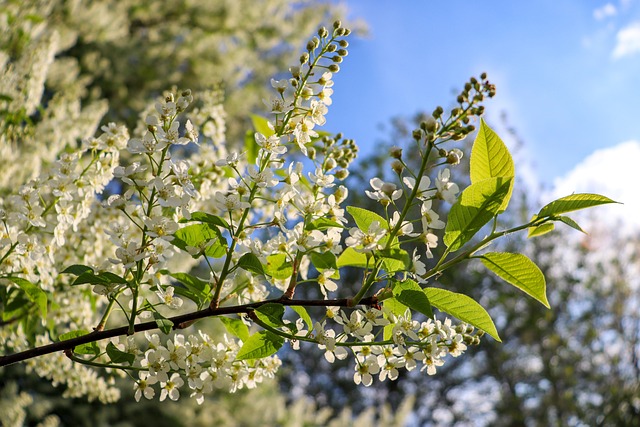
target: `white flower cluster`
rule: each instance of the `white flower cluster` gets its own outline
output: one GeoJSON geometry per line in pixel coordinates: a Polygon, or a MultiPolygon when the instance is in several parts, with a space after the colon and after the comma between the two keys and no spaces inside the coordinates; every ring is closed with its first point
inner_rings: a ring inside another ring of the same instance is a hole
{"type": "Polygon", "coordinates": [[[325,359],[330,363],[334,363],[336,359],[345,359],[348,355],[348,349],[354,354],[356,363],[354,377],[354,383],[371,386],[375,374],[380,381],[397,379],[401,368],[411,371],[421,364],[420,370],[432,376],[436,373],[437,367],[442,366],[447,355],[454,357],[461,355],[469,345],[478,345],[483,332],[475,331],[473,327],[463,322],[453,325],[451,318],[445,318],[444,322],[436,319],[429,319],[423,322],[412,320],[410,311],[406,310],[402,315],[395,315],[384,308],[354,309],[349,315],[335,307],[327,309],[327,318],[337,325],[332,328],[327,327],[327,320],[315,323],[313,332],[306,335],[310,340],[318,343],[318,347],[325,352],[325,359]],[[376,339],[377,335],[384,330],[385,339],[376,339]]]}
{"type": "Polygon", "coordinates": [[[156,394],[156,388],[160,388],[159,401],[168,399],[179,400],[181,387],[185,386],[189,389],[190,397],[195,398],[198,404],[202,404],[205,395],[216,389],[223,389],[233,393],[244,388],[253,389],[266,378],[273,378],[281,363],[280,359],[275,356],[258,359],[253,363],[236,360],[236,355],[242,343],[223,335],[223,341],[213,345],[213,340],[200,330],[198,335],[192,334],[186,337],[181,334],[176,334],[166,341],[166,346],[161,344],[158,334],[145,334],[149,348],[143,353],[130,337],[123,339],[120,346],[124,352],[129,352],[135,356],[134,367],[141,367],[134,388],[137,402],[142,396],[151,400],[156,394]]]}

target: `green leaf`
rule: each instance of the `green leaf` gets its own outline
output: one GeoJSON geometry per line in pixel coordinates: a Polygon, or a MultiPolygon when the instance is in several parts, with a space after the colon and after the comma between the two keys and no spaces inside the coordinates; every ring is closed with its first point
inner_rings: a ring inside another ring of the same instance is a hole
{"type": "Polygon", "coordinates": [[[314,220],[306,224],[305,229],[306,231],[317,230],[324,231],[330,228],[345,228],[342,224],[338,222],[325,217],[321,217],[314,220]]]}
{"type": "Polygon", "coordinates": [[[285,308],[282,304],[272,303],[267,303],[255,309],[254,312],[258,319],[264,323],[272,327],[277,328],[284,326],[283,317],[285,312],[285,308]]]}
{"type": "Polygon", "coordinates": [[[88,271],[83,273],[76,278],[72,284],[74,286],[85,284],[99,284],[103,285],[120,284],[128,284],[127,280],[122,277],[111,272],[101,272],[97,274],[88,271]]]}
{"type": "Polygon", "coordinates": [[[223,324],[228,332],[233,335],[239,338],[244,342],[248,341],[249,335],[249,330],[246,324],[240,319],[236,318],[232,318],[221,316],[217,318],[223,323],[223,324]]]}
{"type": "Polygon", "coordinates": [[[498,213],[502,204],[510,190],[513,178],[495,177],[472,184],[464,190],[455,204],[451,208],[443,240],[451,252],[458,250],[467,242],[487,223],[498,213]]]}
{"type": "MultiPolygon", "coordinates": [[[[497,134],[481,118],[481,125],[473,145],[470,160],[470,178],[472,184],[491,178],[501,177],[506,178],[515,178],[515,166],[511,155],[507,147],[497,134]]],[[[509,190],[500,207],[498,213],[503,212],[507,208],[513,189],[514,180],[511,180],[509,190]]]]}
{"type": "Polygon", "coordinates": [[[425,315],[430,319],[433,315],[431,305],[427,296],[421,287],[414,280],[405,280],[396,284],[393,289],[393,293],[396,300],[410,308],[425,315]]]}
{"type": "Polygon", "coordinates": [[[172,273],[167,270],[161,270],[161,274],[166,274],[175,279],[182,284],[188,289],[197,294],[208,295],[211,291],[211,285],[210,283],[190,274],[186,273],[172,273]]]}
{"type": "Polygon", "coordinates": [[[337,265],[339,268],[348,266],[365,268],[369,266],[371,268],[372,264],[367,264],[367,256],[363,253],[358,252],[351,247],[347,247],[337,259],[337,265]]]}
{"type": "Polygon", "coordinates": [[[226,254],[227,246],[227,242],[217,227],[209,223],[202,223],[200,224],[195,224],[184,227],[175,232],[174,238],[171,242],[173,245],[185,251],[187,246],[196,247],[203,247],[206,243],[205,255],[214,258],[218,258],[222,257],[226,254]]]}
{"type": "MultiPolygon", "coordinates": [[[[73,350],[75,353],[83,355],[97,355],[101,352],[96,342],[91,342],[76,346],[73,350]]],[[[77,330],[75,331],[68,332],[59,336],[59,341],[64,341],[80,337],[89,334],[89,332],[85,330],[77,330]]]]}
{"type": "Polygon", "coordinates": [[[79,276],[85,273],[93,273],[94,269],[91,267],[84,265],[75,264],[68,267],[59,274],[72,274],[78,276],[79,276]]]}
{"type": "Polygon", "coordinates": [[[275,134],[275,131],[269,127],[268,120],[265,118],[251,113],[250,117],[254,128],[256,132],[263,134],[267,138],[275,134]]]}
{"type": "Polygon", "coordinates": [[[284,339],[280,336],[264,330],[251,335],[244,343],[236,355],[236,360],[244,360],[265,358],[274,354],[281,348],[284,343],[284,339]]]}
{"type": "Polygon", "coordinates": [[[382,267],[386,272],[391,273],[400,271],[404,271],[408,269],[410,262],[410,258],[408,254],[405,250],[396,248],[392,248],[381,250],[379,253],[383,261],[382,267]]]}
{"type": "Polygon", "coordinates": [[[205,212],[197,211],[191,213],[190,219],[183,218],[179,221],[180,223],[189,222],[201,222],[210,224],[222,227],[230,231],[230,225],[222,218],[205,212]]]}
{"type": "Polygon", "coordinates": [[[618,203],[604,196],[588,193],[580,193],[578,194],[573,194],[556,200],[543,207],[538,214],[539,217],[546,217],[560,214],[596,206],[605,204],[618,203]]]}
{"type": "Polygon", "coordinates": [[[247,157],[247,160],[251,163],[255,163],[257,158],[260,147],[255,140],[255,132],[252,130],[246,130],[244,138],[244,146],[247,157]]]}
{"type": "Polygon", "coordinates": [[[37,286],[25,279],[17,277],[7,277],[7,279],[19,286],[25,293],[27,297],[31,302],[35,303],[39,310],[42,318],[46,318],[47,314],[47,296],[46,292],[41,289],[37,286]]]}
{"type": "Polygon", "coordinates": [[[106,347],[106,351],[112,363],[120,364],[123,363],[127,363],[132,366],[135,360],[135,355],[119,350],[113,343],[109,342],[106,347]]]}
{"type": "Polygon", "coordinates": [[[304,307],[300,306],[290,306],[290,308],[296,312],[303,320],[307,326],[308,330],[312,330],[313,328],[313,324],[312,320],[307,311],[304,307]]]}
{"type": "Polygon", "coordinates": [[[293,269],[291,263],[287,261],[287,256],[284,254],[275,254],[267,256],[267,264],[264,269],[265,273],[275,279],[280,279],[280,280],[289,278],[293,273],[293,269]]]}
{"type": "Polygon", "coordinates": [[[518,288],[538,301],[548,308],[550,308],[546,294],[546,282],[543,274],[536,264],[523,254],[489,252],[481,256],[481,262],[490,270],[507,282],[518,288]]]}
{"type": "Polygon", "coordinates": [[[160,330],[164,333],[168,335],[171,331],[173,326],[173,322],[170,320],[166,318],[156,311],[154,311],[153,314],[156,324],[160,330]]]}
{"type": "Polygon", "coordinates": [[[368,231],[371,224],[375,221],[377,221],[382,229],[388,229],[389,227],[387,221],[382,217],[376,213],[372,212],[368,210],[352,206],[349,206],[346,208],[349,213],[354,219],[358,228],[366,233],[368,231]]]}
{"type": "Polygon", "coordinates": [[[555,229],[555,226],[553,222],[548,222],[542,224],[538,226],[530,227],[528,229],[528,236],[526,237],[530,238],[540,236],[545,234],[555,229]]]}
{"type": "Polygon", "coordinates": [[[313,265],[320,271],[328,270],[329,269],[338,270],[337,260],[335,255],[332,252],[328,251],[324,253],[320,253],[314,252],[310,253],[310,258],[313,265]]]}
{"type": "Polygon", "coordinates": [[[581,232],[586,234],[586,232],[572,219],[566,216],[560,216],[555,219],[562,222],[574,229],[581,232]]]}
{"type": "Polygon", "coordinates": [[[265,273],[262,265],[258,257],[254,254],[249,252],[242,255],[238,261],[237,265],[238,267],[251,272],[255,274],[264,275],[265,273]]]}
{"type": "Polygon", "coordinates": [[[501,340],[496,329],[493,321],[484,308],[473,299],[463,294],[457,293],[442,289],[430,287],[423,289],[428,298],[432,306],[461,320],[475,327],[484,331],[495,339],[496,341],[501,342],[501,340]]]}
{"type": "Polygon", "coordinates": [[[199,307],[203,306],[206,302],[210,301],[212,288],[210,283],[188,273],[172,273],[165,269],[164,269],[159,272],[164,275],[168,275],[179,282],[180,286],[175,286],[174,289],[175,293],[190,299],[196,303],[199,307]]]}

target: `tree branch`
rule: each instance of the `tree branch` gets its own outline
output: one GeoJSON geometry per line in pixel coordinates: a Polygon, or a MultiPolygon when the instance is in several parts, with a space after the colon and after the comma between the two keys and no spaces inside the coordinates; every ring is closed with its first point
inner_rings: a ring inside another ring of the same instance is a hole
{"type": "MultiPolygon", "coordinates": [[[[247,304],[227,307],[209,308],[186,314],[168,318],[174,325],[174,329],[181,329],[180,325],[189,324],[196,320],[213,316],[246,313],[268,303],[275,303],[287,306],[323,307],[334,306],[349,307],[349,299],[345,298],[329,300],[320,299],[314,300],[296,300],[285,298],[278,298],[247,304]]],[[[60,351],[71,350],[76,346],[128,334],[129,326],[124,326],[118,328],[103,330],[95,330],[88,334],[68,340],[61,341],[0,357],[0,367],[60,351]]],[[[134,325],[133,332],[139,332],[156,329],[159,325],[154,321],[134,325]]],[[[377,304],[378,298],[374,296],[360,300],[359,305],[371,306],[377,304]]]]}

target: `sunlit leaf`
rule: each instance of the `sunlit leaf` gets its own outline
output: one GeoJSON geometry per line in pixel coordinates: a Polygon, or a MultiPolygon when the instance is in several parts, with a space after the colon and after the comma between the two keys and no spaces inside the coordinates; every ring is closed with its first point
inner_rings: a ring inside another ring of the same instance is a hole
{"type": "Polygon", "coordinates": [[[545,307],[550,308],[546,294],[546,282],[543,273],[536,264],[524,255],[512,253],[498,252],[489,252],[481,256],[481,262],[490,270],[501,278],[529,295],[544,305],[545,307]]]}
{"type": "MultiPolygon", "coordinates": [[[[491,178],[500,177],[511,178],[515,177],[515,166],[511,155],[507,147],[497,134],[481,118],[481,124],[472,148],[470,160],[470,178],[472,184],[491,178]]],[[[513,189],[514,181],[512,179],[508,192],[501,205],[498,213],[503,212],[507,208],[513,189]]]]}
{"type": "Polygon", "coordinates": [[[276,353],[281,348],[284,343],[284,338],[271,332],[263,330],[251,335],[244,343],[236,355],[236,360],[241,360],[258,359],[270,356],[276,353]]]}
{"type": "Polygon", "coordinates": [[[449,248],[451,252],[458,250],[467,242],[487,223],[497,214],[511,187],[512,178],[497,177],[488,179],[472,184],[463,191],[456,203],[451,207],[443,241],[449,248]]]}
{"type": "Polygon", "coordinates": [[[492,319],[483,307],[471,298],[463,294],[457,293],[442,289],[432,287],[423,289],[432,306],[461,320],[475,327],[484,331],[499,342],[501,341],[492,319]]]}

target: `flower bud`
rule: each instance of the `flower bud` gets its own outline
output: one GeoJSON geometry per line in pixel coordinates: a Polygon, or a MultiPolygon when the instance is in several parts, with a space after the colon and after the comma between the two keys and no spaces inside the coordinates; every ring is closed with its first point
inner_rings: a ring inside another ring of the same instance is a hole
{"type": "Polygon", "coordinates": [[[340,49],[337,51],[338,55],[343,56],[343,57],[348,55],[348,51],[345,49],[340,49]]]}
{"type": "Polygon", "coordinates": [[[434,117],[427,117],[421,124],[421,128],[426,131],[426,132],[431,133],[435,132],[437,130],[438,124],[434,117]]]}
{"type": "Polygon", "coordinates": [[[338,42],[340,46],[340,47],[344,48],[347,48],[349,45],[349,43],[345,40],[339,40],[338,42]]]}
{"type": "Polygon", "coordinates": [[[341,21],[339,20],[335,20],[333,24],[333,28],[337,30],[338,29],[341,27],[341,21]]]}
{"type": "Polygon", "coordinates": [[[404,168],[404,166],[400,160],[396,159],[391,163],[391,167],[394,172],[399,175],[403,172],[404,168]]]}
{"type": "Polygon", "coordinates": [[[326,47],[327,52],[333,52],[337,50],[337,46],[333,44],[331,44],[326,47]]]}
{"type": "Polygon", "coordinates": [[[402,148],[401,148],[397,146],[393,146],[390,150],[390,153],[389,153],[391,157],[397,159],[401,159],[402,155],[402,148]]]}
{"type": "Polygon", "coordinates": [[[325,161],[324,170],[327,171],[331,170],[337,166],[337,163],[335,159],[333,158],[329,158],[325,161]]]}
{"type": "Polygon", "coordinates": [[[299,61],[302,65],[303,64],[309,61],[309,53],[305,52],[300,56],[299,61]]]}
{"type": "Polygon", "coordinates": [[[346,169],[341,169],[337,171],[336,170],[335,175],[336,179],[341,180],[342,180],[346,179],[349,175],[349,171],[346,169]]]}
{"type": "Polygon", "coordinates": [[[422,130],[420,129],[414,129],[412,133],[412,137],[417,141],[418,141],[422,138],[423,134],[422,130]]]}
{"type": "Polygon", "coordinates": [[[314,160],[316,157],[316,151],[314,147],[308,147],[307,150],[307,157],[312,160],[314,160]]]}
{"type": "Polygon", "coordinates": [[[300,67],[298,66],[291,66],[289,69],[289,70],[294,78],[299,78],[300,76],[300,67]]]}
{"type": "Polygon", "coordinates": [[[334,63],[341,63],[343,60],[344,59],[340,56],[336,55],[331,58],[334,63]]]}
{"type": "Polygon", "coordinates": [[[328,36],[328,30],[323,26],[319,28],[317,33],[320,38],[324,38],[328,36]]]}
{"type": "Polygon", "coordinates": [[[334,72],[332,73],[337,73],[340,69],[340,67],[336,64],[332,64],[328,66],[329,71],[334,72]]]}
{"type": "Polygon", "coordinates": [[[460,161],[463,156],[463,152],[461,150],[457,149],[452,149],[447,155],[447,163],[453,165],[457,165],[461,162],[460,161]]]}

